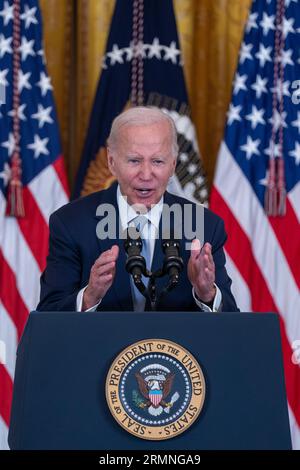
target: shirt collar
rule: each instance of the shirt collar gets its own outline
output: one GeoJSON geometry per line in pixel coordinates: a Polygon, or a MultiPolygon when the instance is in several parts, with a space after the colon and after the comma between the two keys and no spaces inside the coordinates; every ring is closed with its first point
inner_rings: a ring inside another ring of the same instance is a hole
{"type": "MultiPolygon", "coordinates": [[[[128,204],[125,198],[122,194],[118,184],[117,191],[117,201],[122,229],[125,230],[128,226],[129,222],[139,215],[133,208],[133,207],[128,204]]],[[[163,195],[158,203],[153,206],[148,212],[144,214],[148,219],[155,227],[158,231],[159,227],[160,219],[163,208],[163,195]]]]}

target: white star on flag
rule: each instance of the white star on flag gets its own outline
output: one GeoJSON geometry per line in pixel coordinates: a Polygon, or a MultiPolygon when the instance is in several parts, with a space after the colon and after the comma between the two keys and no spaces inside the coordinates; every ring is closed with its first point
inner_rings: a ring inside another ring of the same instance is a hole
{"type": "Polygon", "coordinates": [[[255,56],[259,59],[259,63],[261,67],[265,67],[264,66],[267,61],[269,62],[272,62],[271,56],[270,55],[272,50],[272,46],[266,47],[261,43],[259,47],[259,51],[257,52],[255,56]]]}
{"type": "Polygon", "coordinates": [[[25,5],[24,10],[25,10],[23,14],[21,15],[20,16],[21,19],[25,21],[25,29],[28,29],[31,24],[38,24],[38,22],[35,16],[35,14],[37,9],[38,8],[34,7],[30,9],[28,5],[25,5]]]}
{"type": "Polygon", "coordinates": [[[53,88],[51,84],[51,82],[50,77],[49,77],[43,72],[41,72],[40,75],[40,79],[37,83],[36,85],[40,87],[42,96],[44,96],[46,95],[48,90],[52,90],[53,88]]]}
{"type": "Polygon", "coordinates": [[[267,90],[266,85],[268,81],[267,78],[263,78],[258,74],[257,74],[255,83],[250,87],[255,90],[256,94],[256,98],[260,98],[263,92],[267,94],[267,90]]]}
{"type": "Polygon", "coordinates": [[[234,89],[233,93],[236,94],[241,90],[246,90],[247,88],[245,84],[245,82],[247,79],[247,75],[243,75],[241,76],[237,73],[236,72],[234,83],[234,89]]]}
{"type": "Polygon", "coordinates": [[[283,33],[285,40],[289,33],[295,33],[295,31],[293,27],[294,21],[295,21],[294,18],[287,19],[285,16],[283,19],[283,33]]]}
{"type": "Polygon", "coordinates": [[[253,47],[253,45],[251,44],[246,44],[243,42],[241,46],[240,53],[240,62],[243,63],[247,59],[253,60],[253,58],[250,52],[253,47]]]}
{"type": "Polygon", "coordinates": [[[263,34],[266,35],[267,35],[270,30],[275,30],[275,24],[274,26],[275,19],[275,15],[272,15],[268,16],[264,11],[262,22],[261,20],[260,25],[263,29],[263,34]]]}
{"type": "Polygon", "coordinates": [[[294,64],[294,63],[291,57],[293,52],[292,49],[288,49],[290,50],[283,50],[279,58],[279,60],[283,65],[284,68],[286,65],[290,65],[293,66],[294,64]]]}
{"type": "Polygon", "coordinates": [[[4,3],[4,7],[0,12],[0,16],[2,16],[4,25],[6,27],[9,22],[9,21],[13,20],[13,10],[14,6],[12,5],[10,6],[7,0],[4,3]]]}
{"type": "Polygon", "coordinates": [[[240,149],[246,152],[246,157],[248,161],[252,156],[254,154],[259,155],[260,153],[258,149],[259,143],[260,145],[260,141],[259,139],[253,140],[248,134],[246,144],[240,146],[240,149]]]}
{"type": "Polygon", "coordinates": [[[38,111],[34,114],[31,115],[31,117],[38,120],[39,122],[39,128],[41,128],[43,127],[45,123],[50,123],[50,124],[54,122],[52,118],[50,116],[51,110],[52,112],[52,107],[42,108],[44,107],[40,104],[38,104],[38,111]]]}
{"type": "Polygon", "coordinates": [[[19,70],[18,90],[21,93],[23,89],[23,88],[30,89],[32,88],[28,80],[30,79],[31,73],[32,72],[23,73],[22,70],[19,70]]]}
{"type": "Polygon", "coordinates": [[[114,44],[111,52],[108,52],[107,55],[110,59],[110,65],[116,65],[114,64],[118,62],[118,63],[123,64],[123,57],[122,59],[123,50],[118,48],[119,47],[115,44],[114,44]]]}
{"type": "Polygon", "coordinates": [[[249,16],[246,26],[246,31],[249,32],[253,28],[258,28],[258,26],[256,22],[258,15],[257,13],[251,13],[249,16]]]}
{"type": "Polygon", "coordinates": [[[35,53],[33,49],[34,43],[35,42],[32,38],[32,40],[26,40],[28,39],[24,36],[22,36],[21,43],[21,47],[20,45],[19,50],[21,53],[22,61],[24,61],[26,60],[28,55],[33,56],[35,56],[35,53]]]}
{"type": "Polygon", "coordinates": [[[46,147],[47,144],[49,140],[49,138],[47,138],[41,139],[38,134],[35,134],[34,137],[34,142],[31,144],[27,145],[27,148],[34,150],[34,158],[38,158],[41,154],[47,155],[50,153],[49,152],[46,147]]]}
{"type": "Polygon", "coordinates": [[[265,124],[265,120],[263,118],[264,110],[262,109],[259,110],[255,105],[252,105],[252,111],[250,114],[246,115],[246,119],[250,121],[251,121],[251,128],[254,129],[255,129],[258,124],[265,124]]]}
{"type": "Polygon", "coordinates": [[[175,41],[172,41],[169,47],[164,47],[164,51],[165,53],[163,58],[165,61],[170,60],[171,60],[173,64],[176,64],[177,60],[177,55],[180,55],[180,50],[176,48],[176,44],[175,41]]]}
{"type": "Polygon", "coordinates": [[[12,37],[6,38],[5,37],[3,34],[0,34],[0,58],[2,58],[5,54],[6,53],[13,53],[11,45],[12,41],[12,37]]]}
{"type": "Polygon", "coordinates": [[[230,103],[230,105],[229,109],[227,113],[227,116],[228,120],[227,122],[230,126],[235,120],[240,121],[241,121],[241,118],[239,114],[241,110],[241,105],[234,106],[233,103],[230,103]]]}
{"type": "Polygon", "coordinates": [[[2,143],[1,144],[2,147],[7,148],[8,152],[8,156],[10,157],[12,155],[15,148],[15,141],[12,131],[10,134],[9,132],[8,140],[2,143]]]}
{"type": "Polygon", "coordinates": [[[150,59],[154,57],[158,58],[156,59],[161,59],[161,50],[162,48],[159,43],[159,39],[158,38],[154,38],[152,44],[150,45],[148,45],[148,58],[150,59]]]}

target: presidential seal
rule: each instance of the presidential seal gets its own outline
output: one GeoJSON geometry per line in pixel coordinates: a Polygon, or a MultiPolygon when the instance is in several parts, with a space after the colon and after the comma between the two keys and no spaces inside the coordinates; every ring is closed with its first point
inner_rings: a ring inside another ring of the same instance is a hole
{"type": "Polygon", "coordinates": [[[171,438],[187,430],[195,421],[199,415],[203,406],[205,395],[205,383],[203,373],[196,359],[185,349],[181,346],[168,340],[158,339],[147,339],[136,343],[129,346],[119,354],[110,367],[106,381],[106,397],[109,408],[116,421],[128,432],[142,439],[155,440],[162,440],[171,438]]]}

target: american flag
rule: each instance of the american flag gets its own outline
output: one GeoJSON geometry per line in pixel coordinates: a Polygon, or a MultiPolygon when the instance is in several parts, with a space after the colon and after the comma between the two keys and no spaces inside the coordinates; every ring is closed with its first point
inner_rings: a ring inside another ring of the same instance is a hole
{"type": "Polygon", "coordinates": [[[300,5],[298,0],[255,0],[252,5],[240,50],[239,61],[233,84],[232,100],[227,115],[227,123],[224,140],[221,145],[211,198],[211,208],[224,219],[228,235],[226,246],[227,266],[233,281],[233,290],[239,307],[244,311],[267,312],[278,312],[281,325],[282,347],[293,444],[293,448],[300,448],[300,371],[299,364],[300,314],[300,224],[300,95],[299,91],[300,67],[300,5]],[[275,180],[279,185],[285,181],[286,195],[286,211],[279,215],[268,215],[265,197],[275,180]],[[271,175],[272,166],[276,168],[275,177],[271,175]],[[279,162],[284,163],[283,172],[279,162]]]}
{"type": "Polygon", "coordinates": [[[0,105],[0,362],[4,362],[0,367],[0,449],[7,449],[7,434],[9,422],[13,383],[16,349],[26,321],[29,311],[35,309],[39,298],[39,277],[45,266],[48,244],[48,216],[56,209],[67,202],[67,187],[63,164],[50,79],[46,71],[42,41],[41,17],[37,0],[0,0],[0,87],[5,88],[5,104],[0,105]],[[11,174],[11,158],[16,145],[13,124],[15,109],[19,118],[20,130],[20,154],[22,165],[22,176],[25,217],[6,217],[8,187],[11,174]],[[13,106],[13,83],[19,94],[17,106],[13,106]],[[19,20],[20,28],[15,27],[19,20]],[[19,69],[16,57],[19,56],[19,69]]]}

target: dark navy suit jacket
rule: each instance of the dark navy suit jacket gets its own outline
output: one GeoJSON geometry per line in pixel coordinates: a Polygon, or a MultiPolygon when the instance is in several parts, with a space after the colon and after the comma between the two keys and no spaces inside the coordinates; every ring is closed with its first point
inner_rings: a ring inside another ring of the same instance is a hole
{"type": "MultiPolygon", "coordinates": [[[[133,307],[130,284],[130,278],[125,269],[126,255],[122,239],[99,239],[96,234],[96,227],[101,217],[96,215],[97,207],[101,204],[113,204],[116,209],[117,222],[119,218],[116,194],[117,184],[113,184],[109,189],[95,193],[72,202],[62,207],[51,215],[49,225],[50,230],[49,251],[46,268],[41,277],[41,296],[37,310],[44,311],[76,311],[76,300],[79,290],[88,284],[91,267],[100,254],[110,248],[113,244],[118,244],[120,249],[116,267],[116,275],[112,285],[96,310],[109,311],[132,311],[133,307]]],[[[211,211],[204,209],[204,241],[211,243],[216,272],[216,282],[222,294],[222,311],[234,311],[238,310],[230,289],[231,281],[227,274],[225,267],[225,257],[223,248],[226,238],[223,221],[211,211]]],[[[180,253],[184,262],[184,268],[180,276],[180,282],[176,288],[162,297],[158,305],[158,310],[167,311],[184,311],[199,310],[192,295],[192,287],[187,276],[187,264],[191,252],[185,248],[187,240],[183,238],[180,248],[180,253]]],[[[156,239],[151,271],[161,268],[163,263],[163,254],[161,244],[161,239],[156,239]]],[[[177,203],[182,207],[191,202],[165,192],[164,202],[170,206],[177,203]]],[[[157,284],[158,291],[162,290],[168,279],[162,277],[157,284]]],[[[195,211],[196,205],[192,203],[192,210],[195,211]]]]}

